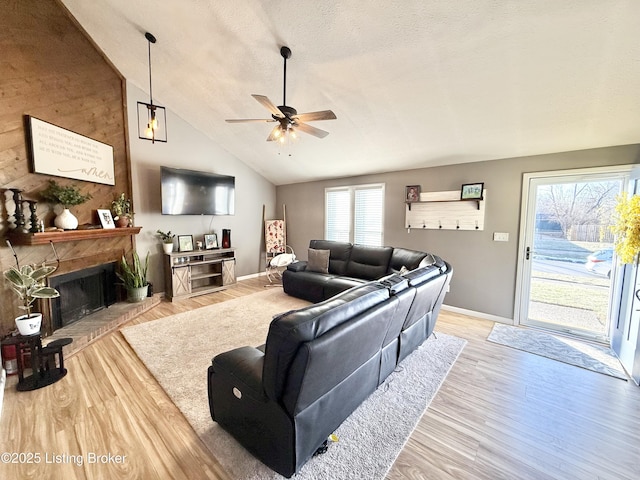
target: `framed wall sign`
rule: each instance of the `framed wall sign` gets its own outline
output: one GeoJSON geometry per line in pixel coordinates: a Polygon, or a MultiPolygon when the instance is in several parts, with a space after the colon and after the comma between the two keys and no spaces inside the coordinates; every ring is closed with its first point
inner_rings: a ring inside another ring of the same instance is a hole
{"type": "Polygon", "coordinates": [[[115,185],[114,158],[113,147],[104,143],[92,139],[46,122],[31,116],[27,116],[30,142],[30,153],[34,172],[68,178],[110,185],[115,185]]]}
{"type": "Polygon", "coordinates": [[[179,251],[184,252],[188,251],[192,251],[194,250],[193,241],[193,236],[191,235],[180,235],[178,237],[179,251]]]}

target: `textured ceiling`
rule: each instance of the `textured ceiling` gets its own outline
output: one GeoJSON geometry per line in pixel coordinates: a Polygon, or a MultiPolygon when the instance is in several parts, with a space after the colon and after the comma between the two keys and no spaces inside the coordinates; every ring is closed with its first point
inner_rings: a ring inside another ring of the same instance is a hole
{"type": "Polygon", "coordinates": [[[355,1],[335,0],[219,0],[141,1],[123,0],[61,0],[115,66],[131,83],[148,92],[147,30],[159,39],[152,49],[154,101],[169,108],[276,185],[317,179],[635,143],[640,143],[640,43],[636,32],[640,21],[640,0],[604,0],[384,0],[355,1]],[[266,140],[273,123],[227,124],[225,118],[269,118],[269,113],[250,94],[267,95],[277,105],[282,105],[283,61],[279,53],[280,45],[288,45],[294,54],[287,63],[287,104],[302,112],[332,109],[338,120],[311,123],[331,133],[323,140],[304,134],[295,145],[284,151],[266,140]]]}

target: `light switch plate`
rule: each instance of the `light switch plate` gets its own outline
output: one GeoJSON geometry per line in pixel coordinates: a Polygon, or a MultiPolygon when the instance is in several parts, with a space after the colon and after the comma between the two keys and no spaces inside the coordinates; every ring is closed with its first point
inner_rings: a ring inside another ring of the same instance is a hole
{"type": "Polygon", "coordinates": [[[494,232],[493,236],[493,240],[495,241],[504,242],[508,242],[509,240],[509,233],[501,232],[494,232]]]}

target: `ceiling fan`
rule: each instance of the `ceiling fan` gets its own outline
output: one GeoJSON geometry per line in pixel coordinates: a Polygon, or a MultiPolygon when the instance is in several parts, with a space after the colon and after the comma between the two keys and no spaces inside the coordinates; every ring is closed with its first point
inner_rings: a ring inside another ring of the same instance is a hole
{"type": "Polygon", "coordinates": [[[306,122],[337,119],[336,115],[330,110],[321,111],[298,114],[296,109],[286,105],[286,64],[292,53],[288,47],[282,45],[280,53],[284,60],[284,74],[283,105],[279,106],[275,106],[266,96],[253,94],[252,96],[261,104],[271,112],[271,119],[229,119],[225,122],[232,123],[261,122],[277,122],[278,124],[272,130],[267,138],[267,141],[277,141],[284,143],[289,139],[295,139],[298,131],[312,135],[319,138],[324,138],[330,133],[307,124],[306,122]]]}

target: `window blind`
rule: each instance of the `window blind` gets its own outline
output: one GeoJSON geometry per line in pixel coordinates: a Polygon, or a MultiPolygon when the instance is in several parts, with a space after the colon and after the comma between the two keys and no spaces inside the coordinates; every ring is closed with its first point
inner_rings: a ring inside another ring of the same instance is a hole
{"type": "Polygon", "coordinates": [[[369,188],[356,188],[354,202],[354,243],[373,246],[382,246],[383,217],[383,191],[380,185],[369,188]]]}
{"type": "Polygon", "coordinates": [[[351,220],[350,197],[350,192],[348,188],[345,189],[332,189],[326,191],[325,208],[325,239],[330,240],[348,242],[350,241],[350,228],[351,220]]]}
{"type": "Polygon", "coordinates": [[[376,185],[354,186],[325,189],[325,238],[329,240],[349,242],[373,246],[381,246],[383,241],[384,184],[374,184],[376,185]]]}

